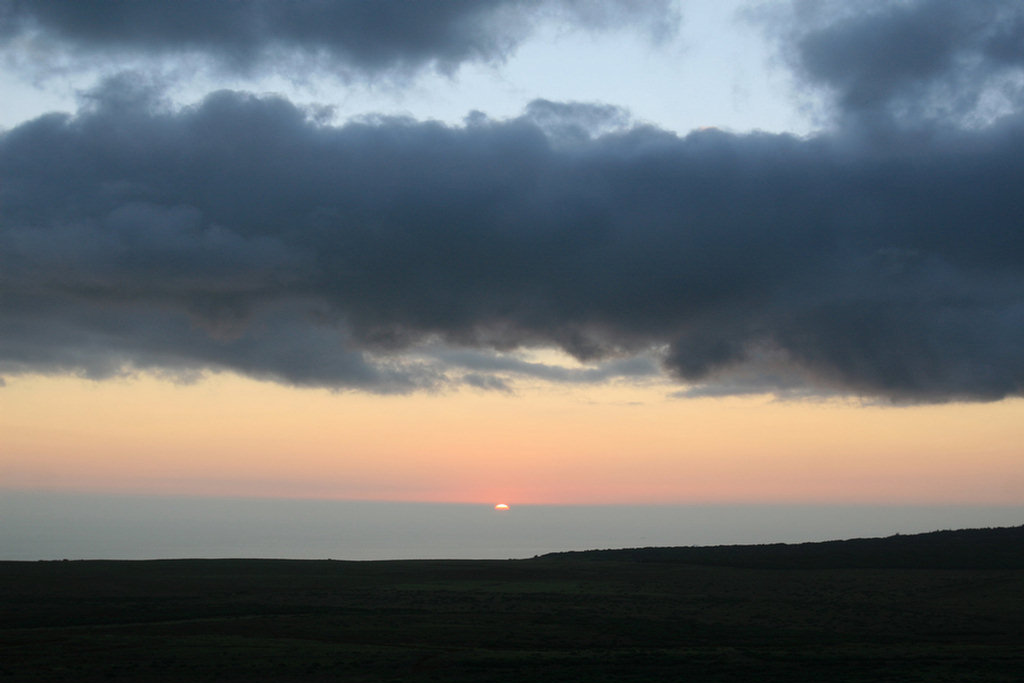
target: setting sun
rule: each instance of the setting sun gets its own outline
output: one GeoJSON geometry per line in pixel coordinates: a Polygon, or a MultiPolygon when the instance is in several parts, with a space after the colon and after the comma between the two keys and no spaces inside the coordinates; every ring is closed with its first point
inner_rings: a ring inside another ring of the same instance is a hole
{"type": "Polygon", "coordinates": [[[501,503],[498,504],[493,507],[497,511],[508,511],[510,508],[507,504],[501,503]]]}

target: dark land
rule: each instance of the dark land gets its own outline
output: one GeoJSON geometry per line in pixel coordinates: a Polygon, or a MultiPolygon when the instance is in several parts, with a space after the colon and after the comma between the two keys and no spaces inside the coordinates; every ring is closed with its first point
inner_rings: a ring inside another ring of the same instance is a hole
{"type": "Polygon", "coordinates": [[[15,681],[694,681],[980,681],[989,682],[1024,680],[1024,526],[792,545],[655,548],[562,553],[519,561],[377,561],[199,560],[0,562],[0,682],[15,681]]]}

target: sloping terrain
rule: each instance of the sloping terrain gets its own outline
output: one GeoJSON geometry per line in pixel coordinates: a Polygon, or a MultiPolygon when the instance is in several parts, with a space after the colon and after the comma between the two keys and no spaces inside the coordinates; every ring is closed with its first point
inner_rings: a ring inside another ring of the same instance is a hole
{"type": "Polygon", "coordinates": [[[983,569],[1024,569],[1024,526],[1017,527],[938,531],[920,534],[793,544],[668,547],[660,547],[554,553],[547,557],[581,559],[609,559],[740,567],[775,568],[983,569]]]}

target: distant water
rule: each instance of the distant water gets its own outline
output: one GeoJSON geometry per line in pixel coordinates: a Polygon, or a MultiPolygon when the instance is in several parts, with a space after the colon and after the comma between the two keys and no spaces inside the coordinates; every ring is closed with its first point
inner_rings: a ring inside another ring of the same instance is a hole
{"type": "Polygon", "coordinates": [[[240,557],[361,560],[458,558],[481,559],[523,558],[554,551],[628,547],[799,542],[914,533],[944,529],[1024,524],[1024,506],[686,505],[626,506],[514,506],[509,512],[497,512],[487,505],[171,497],[113,496],[0,490],[0,560],[208,558],[240,557]]]}

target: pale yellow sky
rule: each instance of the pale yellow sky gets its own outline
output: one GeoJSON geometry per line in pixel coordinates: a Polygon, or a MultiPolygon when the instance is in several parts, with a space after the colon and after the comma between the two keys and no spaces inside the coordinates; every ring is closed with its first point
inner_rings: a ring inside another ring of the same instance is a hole
{"type": "Polygon", "coordinates": [[[0,390],[0,488],[146,493],[456,502],[563,503],[846,502],[1024,504],[1024,473],[1019,464],[1024,434],[1024,400],[911,407],[864,406],[849,400],[778,402],[769,397],[676,400],[667,396],[676,386],[660,383],[575,387],[540,384],[522,387],[513,395],[464,389],[453,393],[382,396],[292,388],[221,373],[187,386],[147,376],[100,382],[67,377],[11,376],[0,390]]]}

